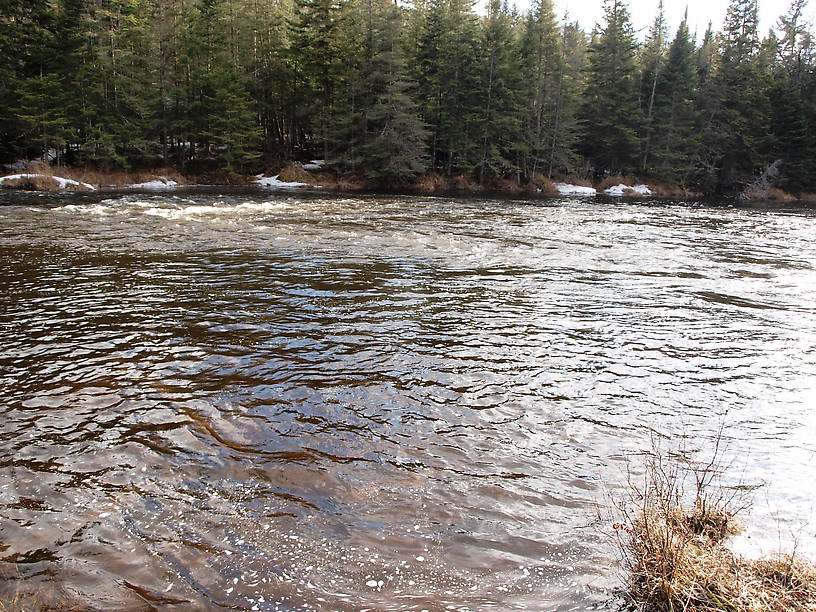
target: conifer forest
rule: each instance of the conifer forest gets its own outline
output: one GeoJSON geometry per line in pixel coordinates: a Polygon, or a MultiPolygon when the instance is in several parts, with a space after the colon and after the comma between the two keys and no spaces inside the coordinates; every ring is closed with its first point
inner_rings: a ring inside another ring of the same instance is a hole
{"type": "Polygon", "coordinates": [[[762,177],[792,194],[816,190],[816,47],[812,26],[803,18],[806,0],[791,0],[770,32],[759,31],[756,0],[731,0],[725,21],[694,34],[686,23],[667,24],[659,0],[655,1],[653,25],[636,37],[625,0],[604,0],[605,17],[592,32],[554,13],[551,0],[534,0],[531,10],[521,13],[498,0],[477,12],[470,0],[417,0],[408,4],[391,0],[1,0],[0,8],[0,163],[49,155],[53,164],[127,169],[172,166],[183,172],[250,173],[282,160],[322,158],[336,172],[360,175],[379,185],[404,186],[422,175],[463,176],[478,184],[500,178],[529,184],[538,177],[597,177],[625,174],[692,187],[709,194],[731,194],[762,177]]]}

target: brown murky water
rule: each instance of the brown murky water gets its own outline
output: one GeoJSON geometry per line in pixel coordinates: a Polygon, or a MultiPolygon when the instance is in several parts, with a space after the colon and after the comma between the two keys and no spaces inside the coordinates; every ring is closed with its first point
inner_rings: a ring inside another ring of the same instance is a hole
{"type": "Polygon", "coordinates": [[[194,191],[178,195],[0,196],[0,594],[33,594],[34,601],[74,600],[91,609],[370,610],[581,610],[610,607],[616,557],[596,517],[596,504],[621,482],[625,456],[648,446],[651,429],[709,447],[725,412],[728,452],[739,477],[768,484],[757,491],[746,542],[755,549],[798,541],[801,552],[816,553],[813,476],[816,453],[816,217],[811,211],[565,200],[544,203],[407,198],[351,198],[194,191]]]}

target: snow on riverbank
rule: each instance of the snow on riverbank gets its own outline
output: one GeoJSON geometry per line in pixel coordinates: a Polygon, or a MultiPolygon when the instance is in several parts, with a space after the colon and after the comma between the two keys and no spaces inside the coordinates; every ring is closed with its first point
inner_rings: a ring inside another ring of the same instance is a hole
{"type": "Polygon", "coordinates": [[[178,183],[164,176],[160,176],[151,181],[136,184],[128,185],[127,188],[149,190],[169,190],[178,187],[178,183]]]}
{"type": "Polygon", "coordinates": [[[295,162],[294,165],[298,165],[304,169],[308,171],[314,171],[321,170],[325,164],[325,160],[319,159],[317,160],[311,160],[310,162],[306,163],[295,162]]]}
{"type": "Polygon", "coordinates": [[[652,191],[647,185],[639,184],[632,187],[624,184],[620,184],[609,188],[604,191],[605,195],[616,196],[634,195],[639,196],[648,196],[652,195],[652,191]]]}
{"type": "Polygon", "coordinates": [[[0,177],[0,186],[7,181],[18,180],[45,180],[43,181],[53,180],[57,182],[60,190],[67,190],[68,186],[75,187],[81,187],[88,190],[95,190],[94,186],[87,183],[79,182],[74,180],[61,177],[44,175],[40,174],[22,173],[24,174],[17,174],[0,177]]]}
{"type": "Polygon", "coordinates": [[[558,191],[559,195],[591,196],[595,196],[597,192],[595,188],[576,185],[563,183],[555,183],[555,186],[558,191]]]}
{"type": "Polygon", "coordinates": [[[314,187],[308,183],[294,182],[287,182],[279,180],[278,175],[267,177],[262,174],[256,175],[255,183],[263,187],[282,189],[293,189],[309,187],[314,187]]]}

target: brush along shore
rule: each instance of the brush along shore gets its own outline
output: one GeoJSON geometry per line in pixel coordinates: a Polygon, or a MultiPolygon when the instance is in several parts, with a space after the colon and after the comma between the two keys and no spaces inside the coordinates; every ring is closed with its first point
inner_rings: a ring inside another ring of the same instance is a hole
{"type": "MultiPolygon", "coordinates": [[[[688,187],[659,181],[642,182],[627,176],[609,176],[594,183],[587,178],[570,175],[549,178],[538,173],[525,182],[518,177],[490,177],[480,184],[464,174],[448,176],[432,172],[418,176],[411,182],[385,185],[373,182],[362,173],[340,173],[328,168],[322,160],[313,160],[307,163],[293,162],[277,166],[273,171],[255,175],[245,175],[218,171],[200,175],[184,175],[171,168],[137,171],[108,171],[89,168],[53,167],[41,161],[28,162],[26,172],[0,177],[0,188],[39,191],[89,191],[101,188],[116,189],[165,190],[185,185],[258,185],[266,188],[286,190],[297,189],[319,189],[329,192],[395,192],[428,195],[468,195],[502,193],[513,195],[548,198],[562,196],[581,197],[604,196],[638,198],[655,197],[663,199],[686,200],[704,198],[704,193],[688,187]]],[[[794,196],[773,187],[757,188],[753,185],[738,195],[738,200],[743,202],[816,203],[816,194],[805,193],[794,196]]],[[[26,162],[19,162],[17,166],[26,167],[26,162]]]]}
{"type": "Polygon", "coordinates": [[[717,459],[702,465],[688,462],[682,453],[663,453],[658,449],[650,454],[642,480],[630,475],[627,498],[613,502],[616,521],[612,525],[624,567],[624,594],[630,609],[651,612],[773,611],[812,612],[816,610],[816,566],[792,553],[759,560],[746,559],[734,553],[728,546],[728,539],[741,530],[739,516],[749,509],[748,494],[754,487],[727,487],[721,483],[722,466],[717,459]]]}

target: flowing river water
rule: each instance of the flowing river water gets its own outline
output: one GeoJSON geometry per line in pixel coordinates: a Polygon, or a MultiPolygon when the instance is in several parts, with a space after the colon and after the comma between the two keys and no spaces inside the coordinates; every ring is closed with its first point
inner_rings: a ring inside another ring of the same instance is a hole
{"type": "Polygon", "coordinates": [[[100,610],[565,610],[612,609],[619,570],[603,509],[657,435],[709,453],[720,430],[734,483],[765,484],[755,491],[741,546],[750,553],[792,547],[816,557],[814,510],[816,456],[816,214],[813,210],[734,207],[605,200],[508,201],[405,197],[355,197],[194,190],[172,194],[0,195],[0,599],[17,596],[52,605],[61,600],[100,610]]]}

